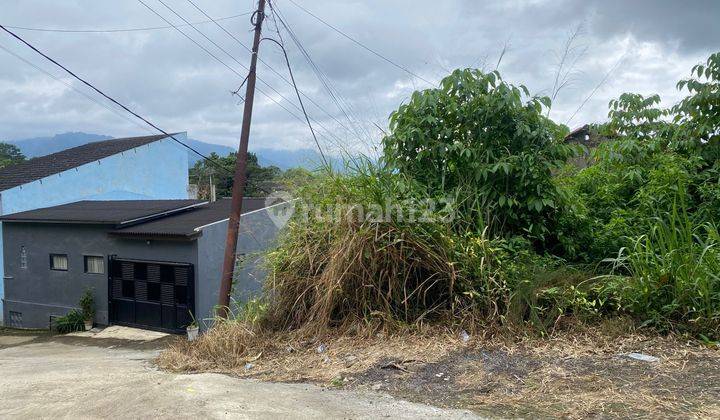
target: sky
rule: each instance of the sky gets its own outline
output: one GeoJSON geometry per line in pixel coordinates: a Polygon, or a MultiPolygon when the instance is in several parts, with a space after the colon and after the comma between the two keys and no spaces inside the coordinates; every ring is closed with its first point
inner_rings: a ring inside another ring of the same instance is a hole
{"type": "MultiPolygon", "coordinates": [[[[274,0],[276,16],[266,21],[263,36],[278,40],[278,29],[285,45],[293,73],[322,148],[330,154],[345,150],[375,154],[389,115],[416,90],[431,88],[455,68],[475,67],[487,71],[498,70],[509,83],[526,85],[532,94],[555,96],[550,115],[555,121],[573,127],[606,119],[608,102],[624,92],[662,95],[663,105],[670,106],[684,96],[675,87],[678,80],[689,76],[690,69],[720,48],[720,1],[510,0],[274,0]],[[282,22],[289,28],[314,64],[310,64],[282,22]],[[350,40],[301,9],[303,8],[349,36],[350,40]]],[[[39,29],[110,30],[114,32],[52,32],[21,29],[10,30],[167,131],[187,131],[191,138],[236,147],[242,124],[242,99],[232,94],[243,82],[251,56],[246,48],[252,41],[250,15],[257,3],[250,0],[61,0],[4,0],[0,17],[1,25],[39,29]],[[165,28],[128,31],[122,29],[165,28]],[[202,12],[219,21],[211,22],[202,12]]],[[[144,135],[151,131],[4,32],[0,36],[0,141],[75,131],[121,136],[144,135]]],[[[282,50],[273,41],[263,41],[260,48],[259,78],[251,132],[251,148],[296,149],[316,147],[289,79],[282,50]]]]}

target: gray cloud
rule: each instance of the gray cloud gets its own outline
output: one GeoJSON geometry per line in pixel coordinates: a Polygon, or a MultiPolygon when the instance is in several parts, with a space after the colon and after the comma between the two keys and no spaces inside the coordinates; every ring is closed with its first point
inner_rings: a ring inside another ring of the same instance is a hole
{"type": "MultiPolygon", "coordinates": [[[[691,66],[705,59],[720,43],[720,26],[714,22],[720,14],[720,2],[520,0],[487,2],[472,0],[369,0],[317,1],[295,0],[355,38],[434,83],[455,67],[477,66],[492,70],[506,41],[510,46],[498,69],[512,83],[524,83],[532,92],[549,94],[560,53],[570,33],[579,25],[582,29],[571,58],[576,61],[568,87],[559,93],[550,116],[565,123],[613,67],[614,72],[570,122],[570,126],[605,119],[607,101],[623,92],[660,93],[668,105],[682,97],[675,89],[675,81],[688,75],[691,66]]],[[[229,92],[240,84],[241,79],[171,28],[144,32],[100,34],[55,33],[16,31],[37,46],[169,130],[187,130],[192,137],[229,145],[236,144],[240,129],[242,108],[229,92]]],[[[429,86],[333,32],[285,0],[276,0],[278,7],[340,96],[339,101],[351,111],[352,123],[338,109],[295,46],[284,35],[299,85],[322,109],[305,101],[327,148],[339,142],[346,148],[367,151],[381,136],[375,125],[386,126],[387,116],[414,90],[429,86]]],[[[79,130],[120,136],[146,133],[140,128],[0,50],[0,137],[9,139],[79,130]]],[[[16,0],[4,2],[1,24],[20,26],[66,28],[110,28],[162,26],[167,24],[136,1],[112,2],[83,1],[16,0]]],[[[300,116],[292,88],[265,65],[259,66],[259,88],[251,142],[254,147],[295,148],[312,146],[311,137],[300,116]],[[273,101],[293,112],[294,117],[273,101]]],[[[0,44],[87,93],[94,95],[6,35],[0,34],[0,44]]],[[[246,66],[250,58],[246,50],[209,22],[196,26],[246,66]]],[[[253,10],[253,1],[196,1],[207,13],[219,18],[253,10]]],[[[263,43],[260,57],[287,78],[284,60],[275,45],[263,43]]],[[[221,23],[247,45],[251,39],[248,15],[221,23]]],[[[243,76],[247,71],[188,27],[181,28],[243,76]]],[[[194,23],[206,19],[185,0],[165,1],[179,13],[194,23]]],[[[181,22],[156,0],[145,1],[172,22],[181,22]]],[[[273,24],[266,26],[265,36],[274,36],[273,24]]]]}

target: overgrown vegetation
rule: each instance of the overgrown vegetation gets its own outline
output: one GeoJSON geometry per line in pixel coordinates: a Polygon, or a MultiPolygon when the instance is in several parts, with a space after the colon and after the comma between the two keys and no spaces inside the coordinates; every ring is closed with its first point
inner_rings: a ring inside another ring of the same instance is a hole
{"type": "Polygon", "coordinates": [[[301,204],[269,261],[270,275],[262,304],[263,314],[253,316],[255,328],[315,335],[330,331],[388,328],[446,321],[459,326],[530,327],[545,333],[569,318],[588,320],[628,315],[642,327],[685,332],[715,340],[720,337],[720,260],[718,224],[720,217],[720,52],[692,70],[692,77],[677,84],[689,96],[671,108],[660,108],[660,97],[626,93],[610,103],[609,122],[592,127],[604,141],[589,152],[589,166],[580,168],[568,163],[579,150],[563,140],[569,130],[546,117],[550,99],[532,96],[525,87],[505,83],[498,72],[486,73],[471,69],[457,70],[442,81],[438,88],[417,92],[390,117],[390,131],[383,141],[384,155],[378,162],[356,159],[340,174],[314,178],[298,192],[301,204]]]}

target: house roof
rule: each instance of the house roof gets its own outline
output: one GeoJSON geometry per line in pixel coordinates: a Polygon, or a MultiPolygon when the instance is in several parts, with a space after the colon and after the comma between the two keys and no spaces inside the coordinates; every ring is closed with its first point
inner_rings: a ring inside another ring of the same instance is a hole
{"type": "MultiPolygon", "coordinates": [[[[122,228],[112,231],[111,234],[115,236],[138,237],[173,237],[190,238],[200,234],[199,228],[210,224],[228,219],[231,208],[231,199],[221,199],[215,202],[204,204],[187,211],[122,228]]],[[[245,198],[243,201],[242,214],[261,209],[266,207],[266,200],[262,198],[245,198]]]]}
{"type": "Polygon", "coordinates": [[[55,223],[92,224],[119,225],[134,223],[151,218],[161,217],[198,206],[206,203],[205,201],[193,200],[115,200],[113,201],[82,201],[56,206],[5,215],[0,218],[3,222],[32,222],[55,223]]]}
{"type": "Polygon", "coordinates": [[[8,166],[0,169],[0,192],[5,190],[50,176],[116,154],[163,139],[169,137],[163,134],[159,135],[114,139],[90,143],[44,156],[38,157],[13,165],[8,166]]]}
{"type": "MultiPolygon", "coordinates": [[[[158,237],[188,239],[200,235],[199,227],[228,219],[231,203],[231,199],[221,199],[212,203],[199,200],[124,200],[114,201],[84,201],[1,216],[0,221],[5,222],[83,224],[107,225],[114,229],[109,232],[114,236],[135,237],[158,237]]],[[[243,203],[243,214],[267,207],[265,198],[244,198],[243,203]]]]}

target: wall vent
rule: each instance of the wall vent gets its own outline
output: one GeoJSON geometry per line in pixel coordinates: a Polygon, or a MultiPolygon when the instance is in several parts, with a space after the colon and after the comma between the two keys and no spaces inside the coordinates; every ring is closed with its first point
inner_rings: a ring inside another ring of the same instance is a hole
{"type": "Polygon", "coordinates": [[[20,312],[13,311],[9,311],[9,323],[10,327],[15,328],[21,328],[23,327],[22,320],[22,313],[20,312]]]}

